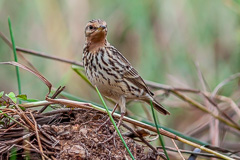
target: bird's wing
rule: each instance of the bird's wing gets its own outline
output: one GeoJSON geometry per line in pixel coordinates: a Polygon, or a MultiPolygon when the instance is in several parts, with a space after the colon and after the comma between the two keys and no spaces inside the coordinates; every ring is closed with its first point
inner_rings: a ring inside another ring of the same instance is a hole
{"type": "Polygon", "coordinates": [[[139,75],[136,70],[132,67],[131,66],[130,70],[126,70],[124,74],[124,78],[125,78],[129,81],[136,85],[138,88],[142,88],[143,89],[149,94],[152,96],[154,95],[149,89],[146,85],[144,81],[139,75]]]}
{"type": "Polygon", "coordinates": [[[149,89],[142,78],[141,77],[136,70],[137,69],[134,69],[130,63],[118,50],[114,48],[114,51],[113,51],[118,58],[119,61],[122,62],[123,66],[124,69],[122,73],[123,77],[124,78],[126,79],[138,87],[138,88],[143,89],[152,96],[154,95],[149,89]]]}

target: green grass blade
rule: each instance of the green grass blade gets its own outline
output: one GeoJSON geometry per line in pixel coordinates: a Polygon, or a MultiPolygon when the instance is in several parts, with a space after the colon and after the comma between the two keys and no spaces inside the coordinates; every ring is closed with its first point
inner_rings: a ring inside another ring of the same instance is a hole
{"type": "Polygon", "coordinates": [[[152,101],[150,101],[152,112],[152,116],[153,114],[154,121],[157,131],[159,138],[161,144],[165,154],[168,160],[169,160],[169,158],[167,152],[165,148],[165,146],[162,136],[159,131],[158,129],[158,125],[155,114],[153,107],[152,101]]]}
{"type": "Polygon", "coordinates": [[[115,122],[108,109],[108,107],[107,107],[105,102],[102,96],[101,95],[101,94],[96,86],[95,87],[97,92],[106,110],[108,115],[109,116],[111,121],[114,126],[114,127],[116,130],[120,138],[128,152],[132,159],[135,160],[134,157],[129,149],[122,136],[118,128],[117,127],[115,122]]]}
{"type": "Polygon", "coordinates": [[[87,78],[81,71],[84,70],[83,68],[75,65],[72,65],[72,69],[84,80],[91,86],[93,85],[91,83],[87,78]],[[80,70],[80,71],[79,72],[79,70],[80,70]]]}
{"type": "MultiPolygon", "coordinates": [[[[18,60],[17,56],[15,43],[13,34],[12,29],[12,27],[10,18],[9,16],[8,21],[10,34],[12,43],[12,47],[14,55],[14,58],[15,62],[18,62],[18,60]]],[[[20,96],[22,92],[21,91],[21,84],[19,71],[19,67],[16,66],[16,71],[18,86],[18,93],[20,96]]]]}
{"type": "Polygon", "coordinates": [[[10,152],[11,158],[10,156],[10,160],[16,160],[17,158],[17,151],[16,147],[13,147],[10,152]]]}
{"type": "MultiPolygon", "coordinates": [[[[59,94],[71,100],[77,101],[81,102],[90,103],[97,106],[101,108],[103,108],[105,107],[97,103],[90,101],[82,99],[76,96],[66,92],[63,91],[59,94]]],[[[109,110],[111,110],[110,108],[109,110]]]]}
{"type": "Polygon", "coordinates": [[[6,117],[10,119],[16,123],[22,126],[23,128],[28,129],[28,128],[13,118],[9,116],[5,113],[2,112],[2,110],[0,110],[0,114],[1,113],[6,117]]]}
{"type": "MultiPolygon", "coordinates": [[[[197,139],[183,134],[173,129],[162,126],[158,124],[158,126],[156,127],[161,128],[180,137],[181,137],[195,143],[205,146],[210,145],[209,143],[201,141],[197,139]]],[[[151,126],[155,126],[154,124],[148,121],[144,121],[146,120],[140,122],[147,124],[151,126]]]]}

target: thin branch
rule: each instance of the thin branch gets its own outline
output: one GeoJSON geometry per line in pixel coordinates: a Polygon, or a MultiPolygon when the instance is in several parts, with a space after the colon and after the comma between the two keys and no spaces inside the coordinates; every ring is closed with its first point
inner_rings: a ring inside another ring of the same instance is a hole
{"type": "MultiPolygon", "coordinates": [[[[63,87],[60,86],[51,97],[51,99],[55,99],[65,88],[65,86],[63,87]]],[[[46,105],[39,110],[38,113],[42,113],[50,104],[48,104],[46,105]]]]}
{"type": "MultiPolygon", "coordinates": [[[[214,98],[223,102],[225,102],[229,104],[231,108],[235,111],[239,118],[240,116],[240,109],[237,105],[231,98],[221,95],[215,95],[215,97],[214,98]]],[[[205,95],[209,98],[211,98],[211,93],[208,92],[204,93],[200,93],[205,95]]]]}
{"type": "Polygon", "coordinates": [[[22,48],[18,47],[16,47],[17,51],[24,52],[22,53],[27,53],[31,55],[35,55],[41,57],[47,58],[50,59],[55,60],[66,63],[80,66],[82,66],[84,65],[80,62],[76,61],[68,60],[54,56],[47,55],[47,54],[43,52],[39,52],[32,50],[22,48]]]}
{"type": "Polygon", "coordinates": [[[34,123],[35,129],[34,128],[36,135],[37,139],[40,151],[41,151],[41,155],[43,160],[45,160],[42,146],[41,141],[39,135],[39,133],[37,123],[32,113],[30,111],[30,114],[34,123]]]}
{"type": "MultiPolygon", "coordinates": [[[[27,53],[28,54],[37,56],[46,58],[59,61],[64,62],[70,64],[79,65],[77,66],[82,66],[84,65],[80,62],[68,60],[54,56],[51,56],[43,52],[40,52],[28,49],[23,48],[16,46],[16,50],[23,53],[27,53]]],[[[4,41],[11,49],[13,47],[11,47],[12,45],[12,44],[5,35],[1,32],[0,31],[0,36],[4,41]]]]}
{"type": "Polygon", "coordinates": [[[216,106],[216,109],[230,121],[234,124],[240,128],[239,124],[234,121],[233,120],[233,119],[226,114],[226,113],[221,110],[220,109],[218,106],[211,98],[204,94],[202,94],[215,108],[216,106]]]}
{"type": "MultiPolygon", "coordinates": [[[[179,150],[183,153],[188,154],[192,154],[205,157],[207,157],[222,159],[218,157],[213,154],[205,153],[200,153],[186,150],[180,149],[179,150]]],[[[166,149],[170,151],[177,152],[179,151],[173,148],[169,147],[166,146],[166,149]]],[[[231,158],[240,159],[240,157],[235,156],[231,156],[233,157],[231,158]]],[[[156,147],[162,149],[162,147],[160,146],[158,147],[156,147]]]]}
{"type": "Polygon", "coordinates": [[[228,160],[235,160],[232,158],[227,156],[212,150],[203,146],[201,146],[195,143],[193,143],[190,141],[184,139],[180,137],[177,139],[182,142],[190,145],[200,149],[209,153],[211,153],[221,158],[228,160]]]}
{"type": "Polygon", "coordinates": [[[240,127],[236,125],[231,122],[228,121],[214,113],[208,110],[206,107],[192,99],[184,95],[177,91],[173,90],[171,90],[171,92],[178,96],[178,97],[192,105],[205,112],[208,113],[220,121],[238,130],[240,130],[240,127]]]}
{"type": "Polygon", "coordinates": [[[36,102],[33,102],[21,104],[18,105],[21,107],[28,108],[32,108],[41,106],[46,105],[55,104],[53,102],[45,101],[40,101],[36,102]]]}
{"type": "Polygon", "coordinates": [[[33,124],[29,118],[25,113],[26,112],[23,112],[17,104],[15,104],[17,112],[18,112],[19,116],[23,118],[28,124],[33,131],[35,128],[34,124],[33,124]]]}
{"type": "Polygon", "coordinates": [[[51,159],[49,158],[44,154],[42,154],[44,153],[40,151],[31,143],[29,141],[25,140],[24,142],[26,142],[28,144],[37,151],[38,151],[39,154],[40,152],[41,156],[43,156],[49,160],[51,159]]]}
{"type": "Polygon", "coordinates": [[[182,159],[185,160],[185,159],[182,154],[178,147],[173,139],[171,139],[173,143],[179,154],[182,159]]]}
{"type": "MultiPolygon", "coordinates": [[[[32,64],[32,63],[25,58],[22,54],[22,53],[17,51],[17,53],[25,62],[26,60],[26,62],[33,70],[38,71],[32,64]]],[[[12,44],[6,36],[1,32],[0,31],[0,36],[7,45],[12,49],[12,44]]]]}
{"type": "MultiPolygon", "coordinates": [[[[209,122],[209,128],[210,136],[209,136],[211,140],[212,145],[218,145],[219,143],[219,121],[215,119],[214,120],[213,116],[209,122]]],[[[215,104],[210,102],[214,102],[209,98],[209,99],[204,97],[205,107],[206,105],[208,109],[217,115],[219,115],[219,111],[221,114],[221,110],[218,107],[217,105],[212,105],[215,104]]],[[[204,77],[201,71],[198,63],[195,63],[196,69],[197,67],[198,76],[204,92],[206,92],[210,90],[204,77]]],[[[230,121],[232,122],[231,119],[230,121]]]]}
{"type": "Polygon", "coordinates": [[[240,78],[240,73],[238,73],[231,75],[231,76],[224,80],[216,86],[213,92],[212,93],[212,97],[216,97],[215,96],[220,89],[229,82],[237,78],[240,78]]]}

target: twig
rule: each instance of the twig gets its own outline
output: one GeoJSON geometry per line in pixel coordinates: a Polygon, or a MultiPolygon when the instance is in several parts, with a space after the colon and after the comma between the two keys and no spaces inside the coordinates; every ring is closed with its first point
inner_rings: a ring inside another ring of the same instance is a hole
{"type": "Polygon", "coordinates": [[[216,107],[219,112],[227,118],[227,119],[240,128],[239,124],[238,124],[234,121],[233,121],[231,117],[229,117],[226,113],[221,110],[220,109],[216,103],[211,99],[209,99],[211,98],[206,95],[204,93],[203,95],[212,105],[216,107]]]}
{"type": "MultiPolygon", "coordinates": [[[[0,31],[0,36],[7,45],[12,49],[12,44],[8,38],[1,32],[0,31]]],[[[17,51],[17,53],[25,62],[26,60],[26,62],[33,70],[37,71],[37,69],[31,64],[33,63],[31,63],[22,55],[23,54],[17,51]]]]}
{"type": "Polygon", "coordinates": [[[30,137],[34,135],[36,133],[29,133],[25,135],[16,139],[5,141],[1,143],[8,145],[12,144],[16,144],[21,141],[30,137]]]}
{"type": "MultiPolygon", "coordinates": [[[[215,154],[203,153],[199,153],[191,151],[179,149],[182,153],[189,154],[194,154],[200,156],[206,157],[219,158],[220,160],[220,158],[214,155],[215,154]]],[[[170,147],[167,147],[166,145],[166,149],[170,151],[177,152],[178,152],[178,150],[170,147]]],[[[156,147],[162,149],[162,147],[160,146],[158,147],[156,147]]],[[[233,156],[232,158],[234,158],[233,156]]]]}
{"type": "Polygon", "coordinates": [[[21,104],[19,105],[20,107],[29,108],[37,107],[45,105],[55,104],[53,102],[45,101],[39,101],[37,102],[33,102],[21,104]]]}
{"type": "Polygon", "coordinates": [[[10,119],[21,126],[26,129],[28,129],[28,127],[21,123],[17,121],[13,118],[4,113],[0,110],[0,113],[3,113],[4,116],[10,119]]]}
{"type": "Polygon", "coordinates": [[[223,159],[230,160],[235,160],[232,158],[227,156],[212,150],[203,146],[201,146],[197,144],[190,141],[184,139],[180,137],[178,137],[178,140],[182,142],[190,145],[200,149],[209,153],[211,153],[223,159]]]}
{"type": "MultiPolygon", "coordinates": [[[[211,120],[209,122],[209,128],[211,143],[213,145],[219,145],[219,121],[211,117],[211,120]]],[[[204,95],[205,101],[205,107],[206,105],[208,109],[217,115],[220,115],[218,114],[222,112],[221,111],[218,107],[217,105],[213,105],[216,103],[213,103],[212,98],[206,98],[204,95]]],[[[197,63],[195,64],[198,72],[198,76],[202,85],[203,91],[206,92],[209,90],[209,88],[202,73],[199,67],[199,64],[197,63]],[[208,87],[208,90],[207,89],[208,87]]],[[[227,114],[223,114],[224,116],[227,114]]],[[[232,120],[229,121],[232,122],[232,120]]]]}
{"type": "Polygon", "coordinates": [[[50,160],[51,159],[44,154],[42,153],[44,152],[39,151],[33,144],[26,140],[23,142],[25,142],[31,146],[41,154],[41,156],[46,158],[50,160]]]}
{"type": "MultiPolygon", "coordinates": [[[[64,62],[70,64],[79,65],[77,66],[82,66],[84,65],[80,62],[68,60],[54,56],[51,56],[43,52],[39,52],[32,50],[23,48],[16,46],[16,50],[18,51],[32,55],[33,55],[46,58],[59,61],[64,62]]],[[[12,45],[11,43],[5,35],[1,32],[0,31],[0,36],[7,44],[10,48],[12,48],[11,45],[12,45]]]]}
{"type": "Polygon", "coordinates": [[[182,159],[185,160],[185,159],[182,154],[178,147],[173,139],[171,139],[173,143],[179,154],[182,159]]]}
{"type": "MultiPolygon", "coordinates": [[[[19,145],[14,145],[17,147],[21,148],[25,150],[33,151],[41,154],[41,150],[40,152],[37,148],[33,149],[23,146],[19,145]]],[[[43,151],[43,153],[51,155],[55,155],[57,153],[48,151],[43,151]]],[[[46,156],[46,158],[47,158],[47,157],[46,156]]]]}
{"type": "Polygon", "coordinates": [[[21,117],[29,124],[27,125],[31,125],[30,126],[33,131],[35,127],[31,121],[28,116],[26,116],[25,112],[22,111],[17,104],[15,104],[16,108],[19,113],[20,117],[21,117]]]}
{"type": "Polygon", "coordinates": [[[79,65],[77,66],[82,66],[84,65],[80,62],[76,61],[68,60],[54,56],[47,55],[47,54],[43,52],[39,52],[32,50],[22,48],[18,47],[16,47],[17,51],[23,52],[26,53],[33,55],[36,55],[37,56],[46,58],[59,61],[70,64],[79,65]]]}
{"type": "Polygon", "coordinates": [[[212,93],[212,97],[216,97],[215,96],[219,90],[221,88],[229,82],[237,78],[240,78],[240,73],[238,73],[231,75],[231,76],[224,80],[220,83],[217,85],[212,93]]]}
{"type": "MultiPolygon", "coordinates": [[[[65,86],[63,87],[60,86],[51,97],[51,99],[55,99],[65,88],[65,86]]],[[[46,105],[39,110],[38,113],[41,113],[50,105],[48,104],[46,105]]]]}
{"type": "Polygon", "coordinates": [[[47,133],[41,128],[39,128],[40,132],[46,137],[53,142],[52,146],[55,147],[59,142],[59,140],[57,140],[53,137],[55,136],[52,136],[47,133]]]}
{"type": "Polygon", "coordinates": [[[198,76],[203,88],[203,91],[206,92],[209,90],[210,90],[208,85],[199,67],[199,65],[196,61],[195,65],[198,73],[198,76]]]}
{"type": "Polygon", "coordinates": [[[35,127],[35,131],[38,143],[39,147],[40,150],[42,154],[41,155],[43,160],[45,160],[43,151],[41,141],[39,135],[39,133],[37,123],[32,113],[30,111],[30,114],[34,123],[35,127]]]}
{"type": "MultiPolygon", "coordinates": [[[[221,95],[216,95],[213,97],[221,101],[228,103],[233,110],[235,111],[239,118],[240,116],[240,109],[237,105],[231,98],[221,95]]],[[[211,93],[207,93],[209,92],[205,93],[202,93],[205,95],[210,98],[211,96],[212,98],[211,93]]]]}
{"type": "Polygon", "coordinates": [[[203,111],[210,114],[211,115],[220,121],[238,130],[240,130],[240,127],[238,126],[237,126],[231,122],[228,121],[219,116],[214,113],[210,111],[205,107],[201,104],[184,95],[177,91],[173,90],[170,91],[172,92],[183,100],[194,106],[203,111]]]}
{"type": "Polygon", "coordinates": [[[19,63],[12,61],[14,62],[0,62],[0,64],[4,64],[17,66],[33,74],[39,78],[42,82],[44,82],[47,87],[48,87],[49,91],[47,95],[45,96],[48,96],[49,95],[51,91],[52,85],[47,79],[38,72],[34,70],[33,70],[26,66],[19,63]]]}

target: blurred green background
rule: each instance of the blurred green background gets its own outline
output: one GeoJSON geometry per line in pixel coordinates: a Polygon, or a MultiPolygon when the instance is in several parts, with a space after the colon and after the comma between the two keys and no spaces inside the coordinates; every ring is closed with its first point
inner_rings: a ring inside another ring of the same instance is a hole
{"type": "MultiPolygon", "coordinates": [[[[193,0],[147,0],[143,1],[133,0],[125,0],[119,1],[103,0],[99,1],[89,0],[38,0],[0,0],[0,30],[9,37],[9,33],[7,19],[11,18],[16,45],[21,47],[44,52],[48,54],[72,60],[81,61],[84,42],[84,29],[87,22],[92,19],[102,19],[106,21],[108,25],[108,40],[126,57],[145,79],[178,87],[182,87],[198,89],[202,89],[195,63],[199,64],[199,67],[202,72],[211,91],[224,79],[235,73],[240,71],[240,0],[213,0],[209,1],[193,0]]],[[[81,98],[101,103],[95,91],[88,86],[82,79],[73,72],[70,65],[42,58],[24,54],[27,59],[56,87],[63,85],[67,86],[66,91],[81,98]]],[[[22,88],[22,92],[28,95],[29,98],[44,99],[47,92],[47,87],[39,80],[34,75],[20,69],[22,88]]],[[[17,94],[17,83],[14,66],[10,66],[0,65],[0,91],[8,92],[13,91],[17,94]]],[[[13,61],[13,54],[10,48],[0,39],[0,61],[13,61]]],[[[237,82],[228,84],[220,93],[229,97],[237,87],[237,82]]],[[[173,128],[184,130],[181,125],[173,122],[174,116],[170,116],[165,120],[164,125],[169,125],[171,120],[173,128]]],[[[180,108],[180,104],[163,101],[163,104],[168,107],[180,108]]],[[[130,110],[134,110],[141,103],[130,103],[130,110]]],[[[182,112],[177,109],[170,109],[175,117],[182,112]]],[[[20,58],[19,62],[24,62],[20,58]]]]}

